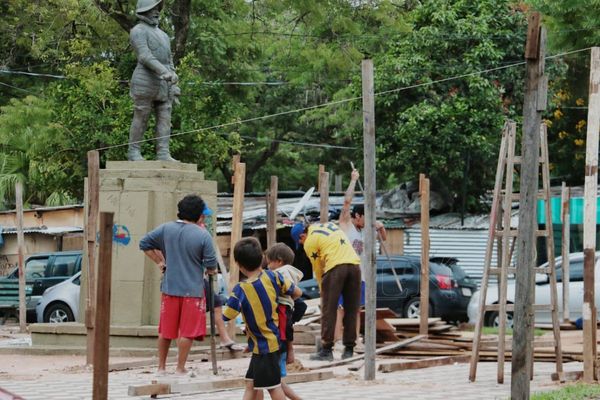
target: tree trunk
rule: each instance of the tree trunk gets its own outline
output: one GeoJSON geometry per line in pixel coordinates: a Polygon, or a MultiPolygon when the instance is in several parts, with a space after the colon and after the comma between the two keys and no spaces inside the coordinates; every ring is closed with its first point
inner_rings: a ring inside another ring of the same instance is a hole
{"type": "Polygon", "coordinates": [[[191,0],[176,0],[173,5],[173,9],[171,14],[171,18],[175,32],[175,39],[173,47],[173,60],[175,65],[179,64],[179,62],[185,54],[186,47],[189,29],[191,0]]]}

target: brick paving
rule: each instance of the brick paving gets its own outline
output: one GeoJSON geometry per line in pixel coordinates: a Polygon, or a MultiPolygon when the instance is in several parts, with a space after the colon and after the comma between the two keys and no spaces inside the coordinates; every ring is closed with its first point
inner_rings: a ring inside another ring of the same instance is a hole
{"type": "MultiPolygon", "coordinates": [[[[422,369],[389,373],[377,373],[376,381],[366,382],[362,380],[363,372],[349,372],[346,367],[338,367],[334,370],[336,377],[330,380],[302,383],[292,385],[293,389],[305,400],[318,399],[332,400],[361,399],[396,400],[401,397],[434,400],[461,399],[465,400],[486,399],[508,399],[510,395],[510,362],[506,366],[505,385],[496,384],[496,363],[480,363],[478,369],[478,377],[475,383],[468,382],[468,364],[459,364],[422,369]]],[[[0,376],[0,386],[29,400],[64,399],[91,399],[92,376],[90,372],[45,376],[35,380],[4,380],[0,376]]],[[[147,385],[154,379],[150,369],[129,371],[111,372],[109,379],[109,398],[117,400],[126,399],[148,399],[149,397],[130,397],[127,393],[129,385],[147,385]]],[[[551,382],[550,375],[554,370],[554,363],[536,363],[534,378],[531,385],[532,392],[556,389],[557,385],[551,382]]],[[[160,397],[158,398],[241,400],[243,389],[208,393],[180,394],[160,397]]],[[[197,366],[199,374],[194,378],[178,378],[179,383],[198,382],[213,378],[209,371],[209,362],[197,366]]],[[[235,376],[239,370],[234,367],[228,367],[228,360],[219,364],[224,371],[223,376],[235,376]]],[[[582,370],[582,363],[565,364],[565,371],[582,370]]]]}

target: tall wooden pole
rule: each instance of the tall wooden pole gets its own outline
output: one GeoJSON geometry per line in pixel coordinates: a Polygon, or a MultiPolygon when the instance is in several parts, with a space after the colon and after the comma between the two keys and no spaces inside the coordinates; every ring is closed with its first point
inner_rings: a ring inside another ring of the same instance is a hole
{"type": "Polygon", "coordinates": [[[594,271],[595,265],[595,254],[597,219],[596,217],[597,207],[598,146],[600,123],[600,47],[593,47],[591,51],[589,98],[586,144],[586,157],[584,193],[584,290],[582,311],[584,342],[583,350],[584,360],[584,382],[593,382],[596,378],[596,356],[597,352],[596,337],[597,327],[596,320],[595,289],[594,291],[595,277],[594,271]]]}
{"type": "Polygon", "coordinates": [[[533,331],[533,304],[535,289],[534,270],[537,260],[536,253],[537,207],[539,172],[540,127],[542,110],[544,110],[547,90],[547,79],[544,74],[545,56],[545,30],[540,25],[540,13],[534,13],[529,16],[527,41],[525,54],[526,62],[526,85],[523,114],[522,156],[520,188],[519,227],[517,239],[516,289],[514,311],[514,324],[511,381],[511,399],[528,399],[530,395],[533,331]]]}
{"type": "Polygon", "coordinates": [[[18,257],[18,270],[19,292],[19,324],[21,333],[26,333],[26,316],[27,312],[26,305],[26,286],[25,267],[24,263],[25,257],[25,246],[23,230],[23,187],[21,182],[17,181],[15,185],[15,201],[16,205],[17,227],[18,257]]]}
{"type": "Polygon", "coordinates": [[[108,371],[110,327],[111,274],[112,270],[112,243],[113,213],[103,212],[100,215],[100,241],[98,265],[98,279],[96,301],[94,351],[93,380],[93,400],[103,400],[107,399],[108,389],[108,371]]]}
{"type": "Polygon", "coordinates": [[[561,197],[561,201],[562,205],[561,210],[562,236],[561,247],[562,263],[561,268],[562,266],[563,310],[563,320],[568,323],[570,319],[569,301],[570,297],[569,289],[570,283],[570,262],[569,258],[570,250],[570,188],[566,186],[566,182],[562,182],[561,197]]]}
{"type": "Polygon", "coordinates": [[[87,152],[88,164],[87,195],[87,217],[85,227],[85,234],[87,245],[88,268],[87,271],[87,291],[85,315],[85,321],[87,336],[87,342],[86,363],[89,365],[93,364],[94,336],[95,304],[96,282],[96,257],[95,253],[96,249],[96,235],[98,222],[99,200],[99,155],[98,151],[93,150],[87,152]]]}
{"type": "MultiPolygon", "coordinates": [[[[242,238],[243,222],[243,216],[244,200],[245,186],[246,164],[239,162],[235,165],[234,174],[234,191],[232,217],[232,225],[230,246],[229,269],[229,290],[231,291],[239,281],[239,267],[235,261],[233,255],[233,251],[235,244],[242,238]]],[[[230,321],[227,326],[228,332],[233,340],[235,337],[235,321],[230,321]]]]}
{"type": "Polygon", "coordinates": [[[324,223],[328,222],[329,216],[329,172],[320,172],[319,179],[320,206],[320,222],[324,223]]]}
{"type": "Polygon", "coordinates": [[[420,320],[419,333],[422,335],[428,335],[429,300],[429,249],[430,245],[429,234],[429,181],[424,174],[420,174],[419,182],[421,214],[421,262],[420,285],[420,320]]]}
{"type": "Polygon", "coordinates": [[[267,247],[270,247],[275,244],[277,240],[276,236],[277,218],[277,208],[278,186],[278,176],[271,176],[271,181],[267,199],[267,247]]]}
{"type": "Polygon", "coordinates": [[[365,280],[366,284],[365,297],[365,369],[364,376],[365,380],[375,380],[376,320],[376,262],[375,239],[375,227],[376,217],[375,213],[376,201],[376,169],[375,124],[373,60],[362,60],[363,135],[364,169],[364,199],[365,203],[364,212],[365,222],[363,230],[364,244],[364,259],[366,274],[365,280]]]}

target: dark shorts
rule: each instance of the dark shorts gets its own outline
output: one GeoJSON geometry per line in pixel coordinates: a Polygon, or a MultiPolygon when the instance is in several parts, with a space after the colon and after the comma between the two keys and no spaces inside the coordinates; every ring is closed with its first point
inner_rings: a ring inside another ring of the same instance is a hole
{"type": "Polygon", "coordinates": [[[278,350],[274,352],[265,354],[252,354],[250,364],[246,374],[245,379],[253,381],[254,389],[270,389],[278,387],[281,383],[281,370],[280,366],[281,358],[281,354],[278,350]]]}
{"type": "MultiPolygon", "coordinates": [[[[363,281],[361,281],[361,293],[360,306],[365,306],[365,295],[366,283],[363,281]]],[[[340,295],[340,297],[338,301],[338,307],[343,307],[343,295],[340,295]]]]}
{"type": "MultiPolygon", "coordinates": [[[[226,300],[224,297],[215,292],[213,292],[213,297],[214,307],[216,308],[221,307],[225,304],[226,300]]],[[[206,310],[210,312],[210,303],[208,297],[206,300],[206,310]]],[[[207,288],[209,283],[207,278],[204,280],[205,294],[207,294],[206,288],[207,288]]]]}

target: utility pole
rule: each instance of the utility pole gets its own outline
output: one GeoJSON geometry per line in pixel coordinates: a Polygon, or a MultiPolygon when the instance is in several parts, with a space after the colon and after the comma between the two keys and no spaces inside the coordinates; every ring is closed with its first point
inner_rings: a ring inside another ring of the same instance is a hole
{"type": "MultiPolygon", "coordinates": [[[[540,128],[542,111],[546,109],[547,78],[544,74],[546,41],[544,28],[540,26],[540,14],[536,12],[529,16],[525,55],[526,61],[526,87],[524,99],[523,118],[522,149],[519,218],[519,228],[517,238],[516,292],[515,297],[512,360],[511,399],[529,399],[533,356],[533,330],[534,318],[533,303],[535,290],[534,269],[537,265],[536,249],[537,207],[539,171],[540,128]]],[[[554,257],[554,253],[547,256],[554,257]]]]}
{"type": "Polygon", "coordinates": [[[87,339],[86,364],[93,365],[95,311],[96,283],[96,235],[98,222],[99,202],[99,151],[93,150],[87,152],[88,164],[87,193],[87,217],[85,227],[85,234],[87,245],[87,286],[85,316],[85,322],[87,339]]]}
{"type": "Polygon", "coordinates": [[[365,298],[366,302],[365,319],[365,380],[375,380],[376,320],[376,282],[375,222],[376,192],[375,141],[375,116],[374,93],[373,60],[362,60],[363,133],[364,171],[364,181],[365,185],[363,194],[365,203],[364,212],[365,222],[364,229],[364,258],[366,274],[366,289],[365,298]]]}
{"type": "Polygon", "coordinates": [[[20,333],[24,333],[27,332],[26,327],[26,280],[24,258],[25,248],[23,226],[23,184],[18,180],[15,185],[15,193],[17,228],[18,258],[18,281],[19,303],[19,319],[20,333]]]}

